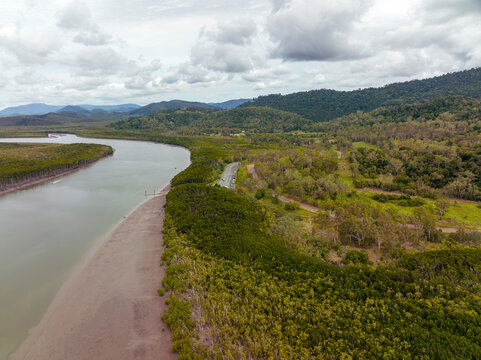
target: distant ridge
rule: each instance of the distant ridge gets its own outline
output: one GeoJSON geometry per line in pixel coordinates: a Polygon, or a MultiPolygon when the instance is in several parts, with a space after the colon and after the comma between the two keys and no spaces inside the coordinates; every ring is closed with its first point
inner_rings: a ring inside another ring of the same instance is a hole
{"type": "Polygon", "coordinates": [[[45,114],[50,112],[54,112],[64,107],[65,106],[59,106],[49,105],[41,103],[33,103],[31,104],[22,105],[18,106],[8,107],[0,111],[0,117],[10,116],[23,115],[36,115],[45,114]]]}
{"type": "Polygon", "coordinates": [[[142,106],[135,104],[104,105],[91,105],[87,104],[83,105],[63,105],[59,106],[55,105],[49,105],[41,103],[31,103],[33,104],[19,105],[21,106],[8,107],[0,111],[0,117],[13,116],[36,115],[43,115],[56,112],[64,112],[66,111],[86,114],[90,111],[97,109],[109,112],[123,113],[135,110],[142,106]]]}
{"type": "Polygon", "coordinates": [[[83,107],[79,106],[68,105],[55,112],[59,113],[68,112],[79,113],[88,114],[90,111],[83,107]]]}
{"type": "Polygon", "coordinates": [[[179,100],[172,100],[170,101],[164,101],[156,103],[152,103],[130,112],[130,115],[138,116],[149,115],[166,110],[173,109],[178,109],[190,107],[216,108],[214,106],[204,103],[198,102],[194,102],[179,100]]]}
{"type": "Polygon", "coordinates": [[[140,105],[136,104],[130,104],[108,105],[84,105],[80,104],[82,105],[77,105],[85,109],[89,110],[93,110],[98,109],[109,112],[129,112],[137,109],[141,107],[140,105]]]}
{"type": "Polygon", "coordinates": [[[112,113],[123,113],[135,116],[150,115],[157,112],[173,109],[179,109],[189,107],[198,107],[224,109],[232,109],[250,100],[251,99],[235,99],[217,103],[207,103],[179,100],[164,101],[150,104],[143,106],[131,103],[115,105],[95,105],[87,104],[58,106],[39,103],[28,104],[13,107],[9,107],[0,111],[0,117],[20,116],[31,115],[44,115],[50,113],[75,113],[95,116],[100,111],[112,113]]]}
{"type": "Polygon", "coordinates": [[[247,102],[253,100],[251,99],[232,99],[234,100],[229,100],[224,102],[216,103],[208,103],[208,105],[218,108],[227,110],[235,108],[247,102]]]}
{"type": "Polygon", "coordinates": [[[301,92],[285,95],[278,94],[262,96],[240,106],[267,106],[273,108],[296,113],[306,118],[316,121],[326,121],[358,111],[371,111],[379,107],[413,103],[453,95],[463,96],[481,99],[481,68],[474,69],[451,73],[427,79],[410,81],[392,84],[377,88],[369,88],[351,91],[339,91],[326,89],[301,92]]]}

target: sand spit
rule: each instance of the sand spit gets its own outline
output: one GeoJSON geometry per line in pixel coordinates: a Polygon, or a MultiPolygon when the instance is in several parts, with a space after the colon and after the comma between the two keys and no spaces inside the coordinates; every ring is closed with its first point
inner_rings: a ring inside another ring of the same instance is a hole
{"type": "Polygon", "coordinates": [[[102,244],[85,261],[81,267],[62,287],[50,305],[40,324],[31,330],[27,338],[10,359],[43,360],[110,360],[157,359],[161,360],[176,359],[177,355],[171,351],[170,333],[161,321],[161,315],[166,307],[164,299],[159,297],[156,292],[164,275],[164,269],[160,267],[160,258],[163,250],[162,239],[163,208],[167,187],[162,194],[143,203],[127,217],[110,233],[102,244]]]}

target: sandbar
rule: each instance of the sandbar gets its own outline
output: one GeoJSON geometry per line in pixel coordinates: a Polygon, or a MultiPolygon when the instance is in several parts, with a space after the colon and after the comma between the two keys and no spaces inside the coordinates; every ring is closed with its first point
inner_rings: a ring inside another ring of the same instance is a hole
{"type": "Polygon", "coordinates": [[[123,220],[119,224],[86,259],[80,268],[63,285],[53,300],[39,324],[30,331],[27,338],[9,359],[14,360],[83,360],[87,359],[104,360],[124,360],[144,359],[161,360],[177,359],[177,355],[171,349],[170,332],[160,319],[166,307],[164,298],[157,295],[157,290],[166,271],[159,265],[163,247],[162,231],[164,214],[165,195],[169,190],[168,186],[157,196],[145,201],[123,220]]]}

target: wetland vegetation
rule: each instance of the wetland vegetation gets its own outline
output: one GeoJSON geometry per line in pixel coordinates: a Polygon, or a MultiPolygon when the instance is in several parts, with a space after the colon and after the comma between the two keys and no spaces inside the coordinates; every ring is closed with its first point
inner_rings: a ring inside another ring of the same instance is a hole
{"type": "Polygon", "coordinates": [[[93,162],[101,158],[112,154],[113,150],[110,146],[93,144],[35,144],[1,143],[0,139],[0,191],[16,187],[16,186],[78,168],[85,165],[93,162]]]}

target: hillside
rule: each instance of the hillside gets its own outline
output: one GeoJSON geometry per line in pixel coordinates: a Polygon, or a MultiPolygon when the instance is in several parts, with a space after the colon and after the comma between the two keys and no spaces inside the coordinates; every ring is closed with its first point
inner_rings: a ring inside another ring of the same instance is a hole
{"type": "Polygon", "coordinates": [[[380,107],[397,105],[417,102],[428,99],[433,99],[444,96],[455,95],[466,96],[476,98],[481,98],[481,67],[469,70],[451,73],[428,79],[396,83],[377,88],[372,88],[350,91],[339,91],[326,89],[295,93],[287,95],[273,95],[263,96],[240,106],[266,106],[299,114],[304,117],[316,121],[326,121],[358,111],[370,111],[380,107]]]}
{"type": "Polygon", "coordinates": [[[156,103],[152,103],[130,112],[130,115],[138,116],[145,115],[150,115],[162,111],[172,109],[178,109],[190,107],[196,107],[213,108],[213,106],[208,105],[204,103],[196,102],[192,102],[180,100],[172,100],[170,101],[164,101],[156,103]]]}
{"type": "Polygon", "coordinates": [[[481,150],[479,146],[481,138],[481,101],[472,98],[457,97],[445,97],[420,103],[387,108],[382,108],[366,113],[358,112],[328,122],[314,125],[318,131],[325,132],[338,139],[344,139],[343,147],[353,149],[348,157],[352,171],[356,176],[354,182],[357,188],[375,187],[390,191],[395,190],[408,194],[435,198],[439,193],[451,197],[480,201],[481,197],[481,150]]]}
{"type": "Polygon", "coordinates": [[[185,109],[174,109],[161,112],[148,116],[143,116],[117,122],[111,126],[118,129],[145,129],[174,130],[182,128],[195,128],[203,130],[217,130],[222,129],[228,131],[237,131],[266,132],[270,133],[285,132],[302,129],[311,124],[310,121],[296,114],[286,112],[266,107],[241,107],[230,110],[219,110],[207,109],[199,107],[193,107],[185,109]]]}
{"type": "Polygon", "coordinates": [[[314,125],[313,129],[331,134],[335,136],[345,136],[354,141],[363,141],[375,144],[380,144],[389,139],[404,140],[408,139],[445,141],[454,139],[458,136],[464,137],[474,135],[479,135],[481,128],[481,100],[457,96],[449,96],[417,103],[390,107],[382,107],[369,112],[356,112],[333,120],[329,122],[314,125]]]}

